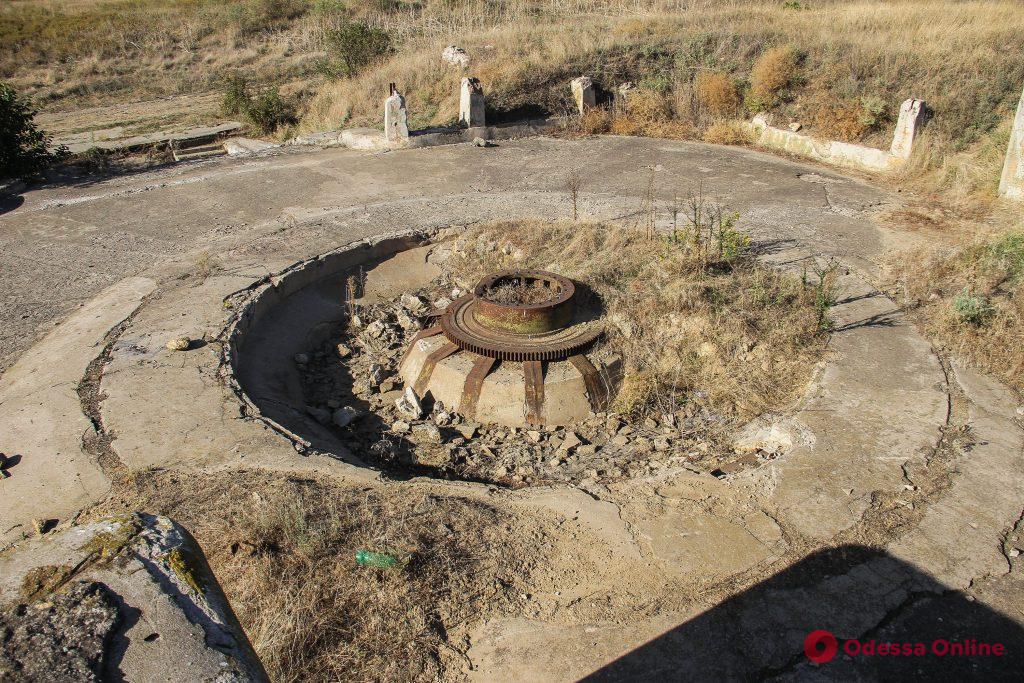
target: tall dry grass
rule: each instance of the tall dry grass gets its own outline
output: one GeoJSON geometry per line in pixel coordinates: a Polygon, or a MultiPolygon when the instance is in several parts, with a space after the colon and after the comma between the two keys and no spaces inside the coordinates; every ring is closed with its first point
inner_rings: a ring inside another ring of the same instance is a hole
{"type": "Polygon", "coordinates": [[[909,309],[918,325],[941,347],[949,353],[982,369],[1024,394],[1024,225],[1018,216],[1014,224],[995,230],[989,229],[977,235],[963,235],[952,244],[942,243],[901,255],[890,264],[893,281],[890,294],[909,309]]]}
{"type": "Polygon", "coordinates": [[[710,410],[723,417],[723,428],[789,404],[800,395],[828,337],[818,317],[813,286],[804,286],[801,280],[760,264],[746,249],[747,237],[731,226],[732,218],[725,214],[724,223],[716,222],[717,208],[704,204],[700,228],[687,218],[687,207],[681,206],[674,235],[651,231],[650,220],[636,226],[569,221],[557,222],[526,220],[479,225],[460,237],[463,247],[446,267],[456,283],[467,287],[489,272],[511,268],[548,269],[574,279],[596,294],[610,322],[608,344],[623,355],[626,371],[616,408],[625,413],[673,412],[684,406],[710,410]]]}
{"type": "Polygon", "coordinates": [[[745,94],[748,111],[769,105],[783,118],[811,125],[822,121],[822,97],[834,103],[839,114],[867,121],[863,103],[883,103],[874,123],[841,126],[843,137],[887,148],[900,102],[910,96],[926,100],[934,112],[919,158],[909,166],[904,178],[922,189],[964,198],[993,195],[1000,164],[985,150],[1005,146],[1006,126],[1024,83],[1024,17],[1017,3],[1004,0],[957,2],[951,0],[815,2],[807,9],[788,9],[783,4],[736,0],[721,2],[641,3],[489,2],[486,17],[474,14],[475,3],[456,3],[459,10],[442,20],[430,14],[429,5],[419,14],[390,13],[380,19],[385,25],[420,21],[420,31],[407,28],[399,55],[376,69],[349,80],[325,83],[311,103],[303,124],[309,129],[378,123],[380,104],[389,82],[397,82],[407,96],[414,126],[449,123],[455,118],[458,73],[440,63],[440,50],[451,41],[465,47],[472,56],[470,71],[483,81],[493,120],[533,113],[559,114],[571,111],[568,80],[587,72],[608,88],[628,80],[673,102],[680,91],[692,90],[696,77],[709,71],[730,77],[745,94]],[[757,95],[763,88],[775,88],[768,102],[759,103],[757,95]]]}
{"type": "MultiPolygon", "coordinates": [[[[993,195],[1010,116],[1024,83],[1024,14],[1015,0],[907,0],[899,2],[822,0],[793,9],[780,2],[737,0],[422,0],[410,4],[372,0],[76,0],[13,0],[0,7],[0,76],[52,107],[218,89],[226,76],[239,69],[255,81],[315,83],[327,32],[347,20],[358,20],[388,31],[399,50],[392,59],[352,78],[320,82],[302,120],[305,130],[378,123],[388,83],[395,81],[408,97],[414,127],[447,123],[456,118],[458,73],[440,63],[440,50],[448,43],[462,44],[472,55],[470,71],[484,82],[492,120],[571,111],[568,80],[586,72],[608,87],[629,80],[669,101],[672,116],[698,136],[713,120],[692,121],[690,100],[697,77],[710,72],[729,78],[743,95],[748,112],[765,104],[757,95],[774,78],[785,77],[767,103],[784,119],[885,148],[900,102],[910,96],[925,99],[935,112],[919,153],[904,175],[916,187],[958,200],[993,195]],[[871,125],[863,125],[866,102],[882,104],[871,125]],[[827,129],[836,116],[846,122],[827,129]]],[[[651,134],[650,126],[636,126],[636,133],[651,134]]]]}

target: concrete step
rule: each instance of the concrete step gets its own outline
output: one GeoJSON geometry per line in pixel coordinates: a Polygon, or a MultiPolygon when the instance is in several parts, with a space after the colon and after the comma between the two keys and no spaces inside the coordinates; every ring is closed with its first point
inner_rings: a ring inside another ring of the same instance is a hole
{"type": "Polygon", "coordinates": [[[173,153],[175,161],[181,161],[199,159],[226,155],[227,151],[222,143],[216,143],[180,149],[175,149],[173,153]]]}

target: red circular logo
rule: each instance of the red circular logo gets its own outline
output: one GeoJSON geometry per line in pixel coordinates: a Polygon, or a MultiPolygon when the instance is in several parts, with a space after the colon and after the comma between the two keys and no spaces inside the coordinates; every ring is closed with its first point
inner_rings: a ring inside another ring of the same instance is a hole
{"type": "Polygon", "coordinates": [[[825,663],[831,661],[837,653],[838,649],[838,643],[836,638],[831,632],[824,630],[814,630],[805,638],[804,649],[805,654],[810,661],[819,664],[825,663]]]}

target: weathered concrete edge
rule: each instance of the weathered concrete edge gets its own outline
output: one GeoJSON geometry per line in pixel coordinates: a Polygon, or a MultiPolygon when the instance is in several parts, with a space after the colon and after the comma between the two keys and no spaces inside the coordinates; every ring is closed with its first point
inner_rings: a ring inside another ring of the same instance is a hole
{"type": "Polygon", "coordinates": [[[311,447],[311,443],[266,415],[244,389],[238,379],[239,353],[244,349],[246,334],[275,306],[305,287],[328,276],[337,274],[376,259],[388,257],[406,249],[428,243],[436,231],[420,229],[409,229],[350,242],[326,253],[296,262],[272,275],[266,276],[247,288],[226,296],[224,302],[234,310],[218,339],[223,342],[218,372],[229,389],[241,402],[242,415],[260,422],[291,441],[298,452],[304,452],[311,447]]]}
{"type": "Polygon", "coordinates": [[[184,528],[166,517],[138,513],[71,526],[43,536],[32,538],[0,554],[0,601],[13,603],[45,599],[46,595],[23,595],[26,578],[42,568],[68,572],[52,590],[59,590],[71,581],[96,580],[112,589],[125,608],[141,610],[143,618],[134,622],[126,620],[118,629],[120,633],[108,647],[116,648],[119,641],[125,644],[119,658],[128,675],[171,676],[170,680],[186,680],[191,676],[185,666],[176,671],[149,671],[168,659],[201,663],[205,669],[229,673],[224,667],[245,675],[247,681],[268,681],[267,675],[211,569],[199,544],[184,528]],[[200,628],[203,637],[199,643],[174,625],[188,623],[200,628]],[[154,628],[159,637],[150,644],[141,635],[154,628]],[[167,610],[165,604],[147,604],[165,598],[175,609],[167,610]]]}
{"type": "Polygon", "coordinates": [[[17,530],[34,519],[67,518],[101,499],[111,484],[99,464],[82,449],[82,437],[95,432],[95,427],[83,413],[77,388],[92,361],[102,352],[101,343],[107,333],[132,315],[158,285],[154,280],[142,277],[131,277],[111,285],[64,321],[24,354],[0,379],[0,438],[23,459],[11,472],[12,477],[0,480],[0,543],[8,543],[22,536],[17,530]]]}

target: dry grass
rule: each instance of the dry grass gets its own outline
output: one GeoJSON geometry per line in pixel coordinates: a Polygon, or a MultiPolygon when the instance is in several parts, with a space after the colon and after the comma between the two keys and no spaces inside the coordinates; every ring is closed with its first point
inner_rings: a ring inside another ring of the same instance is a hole
{"type": "MultiPolygon", "coordinates": [[[[780,3],[736,1],[681,3],[650,3],[641,10],[621,2],[563,3],[493,3],[490,15],[473,16],[472,6],[460,4],[449,22],[409,32],[397,55],[379,68],[352,79],[326,83],[311,103],[303,122],[306,129],[379,123],[381,101],[390,82],[397,82],[407,97],[414,126],[450,123],[457,111],[456,90],[458,73],[439,62],[440,49],[451,41],[464,46],[472,56],[470,71],[483,80],[492,121],[532,114],[571,112],[568,80],[584,72],[608,88],[628,80],[670,102],[672,117],[698,138],[712,121],[694,123],[694,91],[699,74],[712,73],[732,78],[753,108],[757,92],[771,93],[772,106],[784,120],[802,121],[814,134],[812,111],[823,95],[844,103],[880,102],[885,110],[873,115],[877,123],[846,128],[842,136],[887,148],[898,104],[909,96],[925,99],[934,110],[923,152],[908,169],[904,179],[913,187],[968,199],[994,195],[1002,154],[989,154],[989,148],[1005,148],[1006,128],[1024,81],[1024,17],[1015,3],[1003,0],[955,3],[951,0],[819,2],[804,10],[787,9],[780,3]]],[[[658,134],[649,124],[620,122],[618,131],[646,135],[658,134]]],[[[603,130],[602,125],[583,125],[582,129],[603,130]]],[[[673,135],[683,134],[680,127],[669,127],[673,135]]],[[[391,13],[389,21],[397,23],[401,17],[391,13]]]]}
{"type": "Polygon", "coordinates": [[[462,663],[446,645],[446,632],[505,602],[500,585],[518,585],[529,573],[522,566],[513,566],[516,545],[507,516],[472,500],[414,492],[347,487],[328,481],[255,471],[202,475],[162,472],[141,472],[117,488],[111,501],[91,513],[95,516],[140,509],[170,515],[196,536],[250,639],[274,681],[344,680],[437,680],[451,667],[460,671],[462,663]],[[354,556],[360,548],[411,556],[405,568],[383,569],[357,566],[354,556]]]}
{"type": "Polygon", "coordinates": [[[694,84],[694,93],[698,101],[712,116],[721,117],[728,117],[735,116],[739,112],[741,101],[739,93],[734,82],[728,75],[720,73],[707,73],[703,72],[697,74],[694,84]]]}
{"type": "Polygon", "coordinates": [[[754,63],[750,76],[750,95],[755,99],[759,106],[769,108],[779,102],[784,92],[795,80],[798,74],[799,56],[795,47],[791,45],[785,45],[766,50],[754,63]]]}
{"type": "Polygon", "coordinates": [[[720,254],[718,232],[708,237],[708,225],[701,228],[702,239],[696,240],[694,227],[680,218],[676,237],[661,235],[649,239],[643,229],[598,223],[522,221],[483,225],[459,238],[467,245],[490,245],[494,248],[470,249],[450,266],[455,281],[465,286],[491,271],[508,268],[543,268],[562,274],[588,285],[602,301],[613,327],[609,342],[623,354],[626,362],[625,384],[617,400],[619,410],[637,415],[652,411],[673,411],[686,403],[709,408],[726,418],[724,426],[788,404],[799,395],[824,347],[825,336],[818,325],[813,293],[797,279],[761,265],[744,250],[745,236],[726,225],[725,249],[720,254]]]}
{"type": "Polygon", "coordinates": [[[716,121],[707,127],[703,133],[702,138],[705,142],[716,144],[731,145],[744,145],[752,142],[750,133],[747,128],[734,121],[716,121]]]}
{"type": "Polygon", "coordinates": [[[912,310],[917,324],[948,352],[977,366],[1019,391],[1024,391],[1024,230],[1019,227],[986,235],[963,238],[951,246],[934,247],[899,256],[893,266],[896,282],[893,295],[912,310]]]}
{"type": "MultiPolygon", "coordinates": [[[[448,43],[462,44],[472,56],[470,71],[482,81],[488,96],[490,121],[571,111],[568,80],[585,72],[609,88],[628,80],[670,102],[669,126],[649,109],[617,127],[632,134],[700,137],[710,121],[698,120],[706,73],[730,79],[750,107],[759,106],[757,94],[768,94],[781,118],[824,127],[832,116],[814,116],[824,96],[842,104],[882,103],[874,126],[843,125],[840,136],[886,147],[899,102],[911,95],[926,100],[935,112],[921,150],[904,175],[910,186],[963,200],[994,195],[1011,113],[1024,83],[1024,15],[1012,0],[910,0],[903,2],[821,0],[799,10],[755,0],[655,0],[642,6],[623,0],[432,0],[403,4],[361,0],[345,3],[322,0],[142,0],[133,3],[122,0],[13,0],[0,9],[0,76],[55,107],[217,89],[229,73],[239,69],[258,82],[314,78],[328,29],[355,18],[388,32],[397,49],[391,60],[349,79],[324,81],[304,112],[303,130],[379,123],[381,102],[391,81],[406,93],[414,127],[453,122],[457,109],[458,72],[440,62],[440,50],[448,43]]],[[[730,109],[732,98],[708,98],[708,108],[730,109]]]]}

